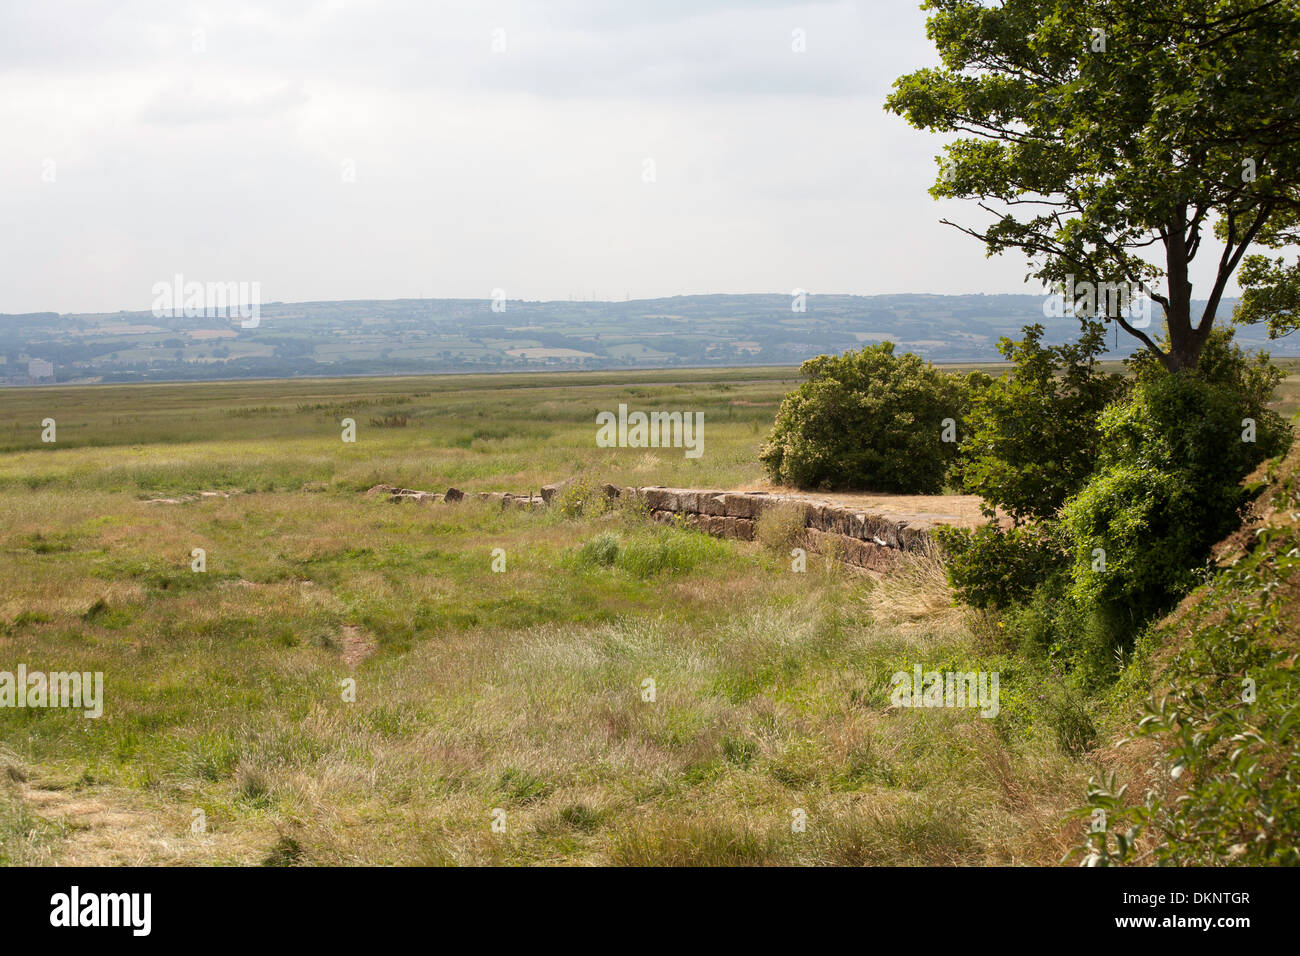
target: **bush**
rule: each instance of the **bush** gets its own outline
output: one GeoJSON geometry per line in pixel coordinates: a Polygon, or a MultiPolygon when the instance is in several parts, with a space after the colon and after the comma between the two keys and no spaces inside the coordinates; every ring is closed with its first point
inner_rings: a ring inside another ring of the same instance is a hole
{"type": "Polygon", "coordinates": [[[759,457],[771,479],[778,483],[831,490],[860,489],[900,493],[935,493],[942,490],[945,474],[955,455],[956,441],[944,441],[945,419],[951,419],[955,430],[969,402],[970,384],[960,376],[940,371],[910,352],[897,357],[890,341],[837,356],[820,356],[803,363],[801,370],[809,379],[783,400],[773,430],[759,457]]]}
{"type": "Polygon", "coordinates": [[[1283,373],[1270,363],[1266,352],[1252,357],[1231,343],[1231,331],[1218,330],[1210,336],[1196,371],[1171,374],[1151,359],[1139,356],[1129,362],[1138,381],[1131,400],[1109,409],[1101,422],[1100,467],[1127,461],[1147,467],[1189,470],[1189,480],[1199,489],[1224,494],[1233,512],[1245,496],[1238,483],[1262,461],[1285,453],[1292,441],[1291,428],[1269,405],[1283,373]],[[1244,440],[1247,419],[1253,423],[1254,441],[1244,440]]]}
{"type": "Polygon", "coordinates": [[[1069,553],[1059,529],[1048,523],[1003,529],[993,521],[974,530],[942,526],[935,529],[935,536],[942,549],[949,583],[959,600],[975,608],[1007,608],[1027,600],[1037,586],[1051,574],[1068,566],[1069,553]]]}
{"type": "Polygon", "coordinates": [[[1091,322],[1078,343],[1048,348],[1040,346],[1043,325],[1027,326],[1022,341],[1002,340],[998,350],[1015,365],[1011,371],[974,395],[966,437],[962,442],[953,473],[965,490],[1004,510],[1017,521],[1053,518],[1068,496],[1080,488],[1095,465],[1100,437],[1097,420],[1103,408],[1122,394],[1127,386],[1121,376],[1103,372],[1096,364],[1105,347],[1102,326],[1091,322]]]}
{"type": "Polygon", "coordinates": [[[1268,405],[1281,373],[1263,356],[1251,357],[1232,344],[1229,332],[1212,333],[1197,370],[1169,373],[1151,356],[1132,358],[1133,386],[1105,408],[1085,432],[1073,433],[1096,454],[1090,472],[1079,482],[1080,463],[1054,469],[1053,446],[1072,432],[1056,413],[1088,392],[1094,399],[1114,385],[1091,381],[1092,372],[1079,371],[1070,395],[1052,384],[1061,354],[1080,367],[1095,345],[1083,344],[1079,353],[1039,349],[1036,332],[1018,345],[1018,371],[979,396],[971,416],[977,443],[992,436],[981,459],[975,446],[963,445],[967,485],[977,485],[1028,523],[1005,531],[992,524],[973,532],[941,531],[950,582],[961,600],[978,608],[1000,608],[1026,651],[1040,650],[1072,671],[1079,687],[1093,689],[1115,676],[1118,653],[1194,585],[1215,543],[1235,529],[1248,494],[1241,480],[1264,459],[1284,453],[1291,443],[1290,428],[1268,405]],[[1035,451],[1032,435],[1015,425],[1009,398],[1026,387],[1050,437],[1035,451]],[[1057,499],[1078,480],[1080,485],[1058,507],[1057,499]]]}
{"type": "Polygon", "coordinates": [[[1109,407],[1101,419],[1100,461],[1096,473],[1064,510],[1061,518],[1074,543],[1073,593],[1086,603],[1115,610],[1122,606],[1136,620],[1144,620],[1169,608],[1193,583],[1212,546],[1236,527],[1248,493],[1240,482],[1262,460],[1285,453],[1292,440],[1287,424],[1265,405],[1277,380],[1272,369],[1251,362],[1223,336],[1207,347],[1205,361],[1197,372],[1168,373],[1150,366],[1139,367],[1137,384],[1128,400],[1109,407]],[[1254,441],[1243,440],[1243,420],[1254,421],[1254,441]],[[1095,570],[1100,556],[1105,571],[1095,570]]]}
{"type": "Polygon", "coordinates": [[[605,514],[614,508],[614,501],[605,494],[601,484],[591,479],[573,479],[559,490],[551,504],[552,509],[567,519],[605,514]]]}
{"type": "MultiPolygon", "coordinates": [[[[1295,648],[1288,622],[1295,588],[1295,559],[1300,537],[1293,529],[1269,529],[1260,534],[1260,547],[1217,575],[1182,621],[1164,627],[1159,641],[1174,648],[1160,676],[1161,694],[1148,700],[1136,736],[1157,741],[1161,754],[1156,787],[1128,797],[1114,779],[1090,781],[1087,806],[1077,812],[1083,818],[1104,810],[1108,827],[1090,832],[1081,850],[1090,865],[1134,863],[1144,854],[1155,865],[1300,865],[1300,791],[1293,778],[1300,761],[1295,700],[1295,648]]],[[[1285,483],[1280,508],[1294,511],[1300,504],[1293,480],[1285,483]]]]}
{"type": "Polygon", "coordinates": [[[1193,583],[1194,570],[1216,537],[1204,530],[1208,522],[1201,519],[1201,500],[1185,473],[1125,464],[1102,469],[1066,507],[1062,520],[1073,542],[1072,592],[1087,605],[1125,606],[1138,621],[1160,611],[1193,583]]]}

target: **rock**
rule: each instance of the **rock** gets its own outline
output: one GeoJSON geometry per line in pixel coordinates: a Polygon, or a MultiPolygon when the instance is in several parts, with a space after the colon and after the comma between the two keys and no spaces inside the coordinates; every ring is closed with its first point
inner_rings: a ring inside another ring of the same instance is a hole
{"type": "Polygon", "coordinates": [[[443,495],[409,489],[398,489],[389,498],[390,502],[399,503],[407,501],[422,504],[442,501],[443,495]]]}
{"type": "Polygon", "coordinates": [[[863,539],[883,544],[888,547],[897,548],[899,544],[898,533],[899,525],[882,514],[867,514],[865,518],[862,535],[863,539]]]}
{"type": "Polygon", "coordinates": [[[539,496],[529,495],[524,496],[518,495],[507,494],[504,497],[502,504],[503,508],[513,508],[521,510],[529,510],[546,507],[545,503],[539,496]]]}
{"type": "Polygon", "coordinates": [[[448,502],[460,502],[465,496],[463,492],[453,487],[448,489],[444,496],[444,500],[448,502]]]}
{"type": "Polygon", "coordinates": [[[378,484],[365,491],[365,497],[369,498],[381,495],[391,495],[395,493],[399,490],[394,486],[383,484],[378,484]]]}
{"type": "Polygon", "coordinates": [[[845,538],[845,544],[844,557],[845,561],[856,566],[872,570],[885,570],[893,563],[898,553],[892,549],[881,547],[873,543],[859,540],[845,538]]]}
{"type": "Polygon", "coordinates": [[[541,497],[546,504],[551,504],[553,499],[575,481],[572,477],[561,481],[541,487],[541,497]]]}
{"type": "Polygon", "coordinates": [[[686,514],[698,514],[701,512],[700,501],[702,493],[697,491],[685,490],[678,491],[679,506],[681,511],[686,514]]]}
{"type": "Polygon", "coordinates": [[[827,505],[816,502],[808,502],[808,527],[821,531],[825,531],[829,530],[828,523],[827,505]]]}
{"type": "Polygon", "coordinates": [[[756,525],[754,520],[742,517],[737,517],[729,516],[725,519],[729,524],[729,533],[733,536],[748,541],[753,541],[755,538],[755,529],[756,525]]]}
{"type": "Polygon", "coordinates": [[[928,525],[913,526],[909,523],[900,526],[898,535],[901,548],[906,551],[916,553],[927,553],[931,550],[932,542],[928,525]]]}
{"type": "Polygon", "coordinates": [[[700,513],[717,516],[722,516],[726,514],[726,510],[724,502],[724,495],[717,493],[701,493],[699,502],[700,508],[700,513]]]}
{"type": "Polygon", "coordinates": [[[676,490],[660,487],[648,487],[641,489],[641,493],[648,507],[654,510],[662,510],[676,512],[681,509],[676,490]]]}
{"type": "Polygon", "coordinates": [[[727,493],[722,496],[725,516],[752,519],[758,516],[762,506],[758,500],[749,494],[727,493]]]}
{"type": "Polygon", "coordinates": [[[822,516],[822,530],[858,538],[862,538],[862,530],[865,525],[865,516],[846,508],[828,505],[823,507],[822,516]]]}

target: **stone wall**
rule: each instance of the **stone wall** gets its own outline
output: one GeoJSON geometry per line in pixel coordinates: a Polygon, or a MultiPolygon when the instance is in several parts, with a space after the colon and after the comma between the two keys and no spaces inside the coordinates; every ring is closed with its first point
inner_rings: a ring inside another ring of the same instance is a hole
{"type": "Polygon", "coordinates": [[[901,553],[930,554],[932,549],[930,534],[933,521],[886,513],[876,513],[802,497],[761,492],[725,492],[659,487],[619,489],[619,496],[632,495],[641,501],[656,521],[671,521],[679,518],[713,535],[755,540],[758,518],[771,508],[789,508],[797,514],[795,521],[803,527],[799,543],[810,550],[833,555],[856,566],[877,570],[888,568],[901,553]]]}
{"type": "MultiPolygon", "coordinates": [[[[607,497],[630,501],[644,507],[654,521],[665,522],[681,521],[715,536],[755,540],[759,517],[772,508],[788,508],[795,512],[794,522],[802,527],[797,544],[815,552],[832,555],[852,565],[873,570],[885,570],[903,553],[927,555],[933,552],[930,531],[938,522],[930,518],[870,511],[804,497],[763,492],[733,492],[661,487],[623,487],[607,484],[602,487],[607,497]]],[[[468,498],[500,502],[501,506],[529,509],[547,507],[564,488],[563,484],[543,486],[540,495],[515,495],[497,492],[466,494],[452,487],[444,493],[425,492],[379,484],[368,491],[367,496],[385,495],[391,502],[450,503],[468,498]]]]}

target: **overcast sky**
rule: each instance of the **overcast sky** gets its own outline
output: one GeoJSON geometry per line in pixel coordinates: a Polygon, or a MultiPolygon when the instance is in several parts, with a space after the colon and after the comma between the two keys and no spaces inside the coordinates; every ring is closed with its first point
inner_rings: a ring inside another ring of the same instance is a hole
{"type": "Polygon", "coordinates": [[[260,281],[263,301],[419,297],[489,297],[499,287],[512,299],[615,298],[722,292],[941,293],[1029,291],[1021,256],[985,259],[982,244],[937,222],[944,214],[974,222],[972,208],[928,197],[941,141],[881,109],[894,78],[936,61],[915,0],[808,3],[743,0],[418,0],[29,2],[5,1],[0,12],[0,312],[149,309],[154,284],[180,273],[189,281],[260,281]]]}

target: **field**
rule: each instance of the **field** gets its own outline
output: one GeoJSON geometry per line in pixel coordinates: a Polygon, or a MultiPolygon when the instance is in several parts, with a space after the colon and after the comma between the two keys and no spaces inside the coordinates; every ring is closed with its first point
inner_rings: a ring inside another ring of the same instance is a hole
{"type": "Polygon", "coordinates": [[[0,407],[0,670],[103,672],[104,716],[95,720],[65,709],[0,708],[0,863],[478,864],[1055,863],[1080,841],[1080,823],[1065,819],[1093,766],[1062,751],[1043,713],[1049,693],[950,601],[938,567],[916,560],[881,578],[815,560],[795,574],[786,547],[709,538],[688,529],[652,524],[634,510],[509,512],[483,502],[401,506],[363,492],[379,482],[423,489],[526,492],[567,476],[625,484],[739,487],[759,479],[756,454],[794,369],[730,370],[255,382],[8,390],[0,407]],[[918,664],[932,669],[1001,672],[1001,712],[990,720],[971,710],[890,708],[889,675],[918,664]],[[619,405],[705,412],[705,453],[595,447],[594,415],[619,405]],[[342,442],[340,420],[356,419],[357,442],[342,442]],[[55,419],[57,442],[40,441],[45,418],[55,419]],[[194,548],[206,551],[206,571],[191,570],[194,548]]]}

